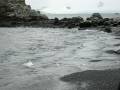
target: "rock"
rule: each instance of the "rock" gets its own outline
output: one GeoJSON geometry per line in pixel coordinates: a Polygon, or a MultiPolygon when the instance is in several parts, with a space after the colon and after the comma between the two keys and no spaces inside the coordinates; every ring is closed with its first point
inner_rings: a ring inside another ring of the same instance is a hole
{"type": "Polygon", "coordinates": [[[93,13],[91,17],[89,18],[92,19],[103,19],[103,18],[100,13],[93,13]]]}
{"type": "Polygon", "coordinates": [[[0,17],[3,18],[4,17],[3,21],[4,20],[6,20],[6,17],[10,19],[8,20],[11,21],[11,23],[15,16],[16,19],[16,23],[17,22],[17,18],[24,22],[25,20],[25,22],[31,20],[31,19],[34,20],[48,19],[48,17],[40,13],[40,11],[32,10],[30,6],[31,5],[26,5],[25,0],[0,0],[0,17]]]}
{"type": "MultiPolygon", "coordinates": [[[[29,15],[30,10],[31,10],[30,6],[29,6],[25,4],[25,0],[4,0],[4,2],[5,3],[0,3],[0,13],[1,11],[0,15],[3,16],[10,17],[14,17],[14,16],[19,18],[28,17],[29,15]]],[[[3,1],[3,0],[0,0],[0,2],[3,1]]]]}
{"type": "Polygon", "coordinates": [[[118,37],[115,37],[115,39],[120,39],[119,35],[120,37],[120,26],[116,26],[118,27],[112,27],[113,34],[118,37]]]}
{"type": "Polygon", "coordinates": [[[85,20],[91,22],[92,26],[94,27],[99,26],[103,24],[103,18],[100,13],[94,13],[90,16],[92,17],[90,17],[85,20]]]}
{"type": "Polygon", "coordinates": [[[120,50],[118,50],[117,49],[116,54],[120,54],[120,50]]]}
{"type": "Polygon", "coordinates": [[[99,62],[103,60],[101,60],[91,60],[88,62],[99,62]]]}
{"type": "Polygon", "coordinates": [[[40,11],[32,10],[30,11],[30,15],[29,15],[32,21],[33,20],[48,20],[48,17],[45,15],[40,13],[40,11]]]}
{"type": "Polygon", "coordinates": [[[71,18],[64,18],[60,20],[61,23],[63,27],[66,27],[70,29],[73,28],[78,27],[80,23],[84,21],[83,18],[79,17],[73,17],[71,18]]]}
{"type": "Polygon", "coordinates": [[[119,82],[118,89],[119,90],[120,90],[120,84],[119,82]]]}
{"type": "Polygon", "coordinates": [[[54,25],[58,25],[59,23],[59,19],[58,18],[54,18],[54,25]]]}
{"type": "Polygon", "coordinates": [[[80,17],[64,18],[60,20],[57,18],[53,19],[53,20],[48,18],[46,15],[40,13],[42,12],[34,10],[32,10],[30,5],[26,5],[25,0],[0,0],[0,26],[29,26],[46,27],[52,27],[57,28],[55,27],[63,28],[67,28],[71,29],[72,28],[76,28],[76,26],[79,30],[83,29],[82,30],[86,28],[95,27],[104,26],[103,31],[108,32],[108,33],[112,32],[111,27],[110,29],[109,26],[112,27],[114,26],[115,27],[119,25],[120,25],[120,20],[116,19],[103,18],[100,13],[94,13],[90,16],[92,17],[87,18],[85,22],[82,17],[80,17]],[[107,25],[108,27],[106,27],[107,25]]]}
{"type": "Polygon", "coordinates": [[[104,32],[111,33],[112,32],[111,27],[105,27],[104,32]]]}
{"type": "Polygon", "coordinates": [[[117,27],[119,24],[120,23],[114,22],[112,25],[113,27],[117,27]]]}
{"type": "Polygon", "coordinates": [[[105,26],[110,26],[112,24],[108,21],[104,21],[103,24],[105,26]]]}
{"type": "Polygon", "coordinates": [[[78,30],[85,30],[87,28],[84,28],[78,27],[78,30]]]}
{"type": "Polygon", "coordinates": [[[120,50],[107,50],[106,53],[113,54],[120,54],[120,50]]]}
{"type": "Polygon", "coordinates": [[[106,53],[111,54],[115,54],[117,52],[113,50],[107,50],[106,53]]]}
{"type": "Polygon", "coordinates": [[[103,21],[103,25],[106,26],[113,26],[113,24],[116,23],[112,20],[114,19],[108,18],[104,18],[103,21]]]}
{"type": "Polygon", "coordinates": [[[80,29],[81,28],[91,27],[92,25],[93,24],[89,21],[84,21],[86,22],[81,22],[79,25],[80,29]]]}
{"type": "MultiPolygon", "coordinates": [[[[116,44],[113,45],[115,46],[120,46],[120,43],[116,44]]],[[[119,37],[119,39],[120,39],[120,38],[119,37]]]]}
{"type": "Polygon", "coordinates": [[[107,26],[106,27],[102,27],[101,31],[107,32],[108,33],[112,33],[112,31],[111,27],[107,26]]]}
{"type": "Polygon", "coordinates": [[[79,23],[84,21],[85,20],[81,17],[73,17],[71,18],[74,23],[79,23]]]}

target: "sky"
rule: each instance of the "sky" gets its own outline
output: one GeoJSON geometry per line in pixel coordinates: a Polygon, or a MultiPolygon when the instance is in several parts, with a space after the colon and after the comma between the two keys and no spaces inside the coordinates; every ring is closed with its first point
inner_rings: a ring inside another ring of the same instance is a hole
{"type": "Polygon", "coordinates": [[[30,5],[31,5],[32,8],[35,9],[48,13],[56,13],[54,14],[59,13],[86,13],[101,12],[120,12],[120,0],[26,0],[26,3],[30,5]]]}

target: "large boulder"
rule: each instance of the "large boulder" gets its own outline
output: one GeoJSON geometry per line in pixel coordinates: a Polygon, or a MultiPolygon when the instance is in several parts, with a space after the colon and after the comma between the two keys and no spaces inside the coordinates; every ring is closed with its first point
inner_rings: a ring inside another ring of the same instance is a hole
{"type": "Polygon", "coordinates": [[[83,22],[85,20],[83,18],[78,16],[79,17],[73,17],[71,18],[73,22],[78,23],[83,22]]]}
{"type": "Polygon", "coordinates": [[[86,19],[87,23],[88,21],[91,22],[92,26],[98,26],[102,25],[103,21],[103,18],[100,13],[93,13],[90,17],[86,19]]]}
{"type": "Polygon", "coordinates": [[[0,16],[3,17],[12,17],[10,18],[14,17],[13,18],[15,17],[20,18],[24,18],[29,17],[31,9],[31,7],[30,6],[25,4],[25,0],[0,0],[0,16]]]}
{"type": "Polygon", "coordinates": [[[48,20],[48,17],[45,15],[40,13],[40,11],[32,10],[30,11],[30,15],[29,15],[32,21],[33,20],[48,20]]]}
{"type": "Polygon", "coordinates": [[[53,24],[55,25],[59,25],[60,23],[59,19],[56,17],[55,16],[53,24]]]}
{"type": "Polygon", "coordinates": [[[41,15],[39,11],[32,10],[30,6],[31,5],[26,5],[25,0],[0,0],[0,16],[15,17],[23,19],[27,19],[31,17],[29,16],[37,17],[38,18],[42,18],[46,19],[48,17],[46,16],[42,14],[41,15]]]}
{"type": "Polygon", "coordinates": [[[99,13],[93,13],[91,17],[89,18],[94,19],[103,19],[102,15],[99,13]]]}
{"type": "Polygon", "coordinates": [[[105,26],[107,27],[103,27],[102,31],[109,33],[112,33],[112,31],[111,27],[105,26]]]}
{"type": "Polygon", "coordinates": [[[119,50],[107,50],[106,53],[111,54],[118,54],[119,56],[120,52],[120,48],[119,50]]]}
{"type": "Polygon", "coordinates": [[[60,20],[61,23],[63,27],[73,28],[78,27],[80,23],[84,22],[84,19],[81,17],[73,17],[71,18],[64,18],[60,20]]]}
{"type": "Polygon", "coordinates": [[[92,23],[89,21],[84,21],[86,22],[81,22],[79,25],[80,28],[87,28],[92,26],[92,23]]]}

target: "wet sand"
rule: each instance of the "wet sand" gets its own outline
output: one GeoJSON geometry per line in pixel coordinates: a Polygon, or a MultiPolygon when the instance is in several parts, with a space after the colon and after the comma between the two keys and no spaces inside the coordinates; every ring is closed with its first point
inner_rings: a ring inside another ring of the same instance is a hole
{"type": "Polygon", "coordinates": [[[62,81],[70,83],[75,84],[77,85],[75,90],[120,90],[120,69],[116,69],[112,70],[90,70],[81,72],[77,72],[69,75],[66,75],[60,78],[61,81],[62,79],[62,81]],[[85,87],[82,87],[83,86],[85,87]]]}

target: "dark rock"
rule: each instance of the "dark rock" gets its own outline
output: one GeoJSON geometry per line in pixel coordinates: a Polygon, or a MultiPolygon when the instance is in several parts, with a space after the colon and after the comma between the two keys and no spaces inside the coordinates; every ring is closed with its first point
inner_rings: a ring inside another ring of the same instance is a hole
{"type": "Polygon", "coordinates": [[[111,27],[107,26],[109,27],[105,26],[107,27],[103,27],[101,30],[108,33],[111,33],[112,31],[111,27]]]}
{"type": "Polygon", "coordinates": [[[118,50],[117,49],[116,54],[120,54],[120,50],[118,50]]]}
{"type": "Polygon", "coordinates": [[[115,54],[117,52],[113,50],[107,50],[106,53],[111,54],[115,54]]]}
{"type": "Polygon", "coordinates": [[[59,20],[60,19],[56,18],[54,19],[54,23],[52,24],[57,25],[59,24],[59,20]]]}
{"type": "Polygon", "coordinates": [[[45,15],[40,13],[40,11],[32,10],[30,11],[30,15],[29,15],[32,20],[48,20],[48,17],[45,15]]]}
{"type": "Polygon", "coordinates": [[[120,24],[116,22],[115,22],[111,25],[114,27],[118,26],[120,24]]]}
{"type": "Polygon", "coordinates": [[[120,90],[120,84],[119,82],[118,89],[119,90],[120,90]]]}
{"type": "Polygon", "coordinates": [[[92,60],[89,62],[99,62],[103,60],[101,60],[92,60]]]}
{"type": "Polygon", "coordinates": [[[81,17],[72,17],[72,21],[75,23],[79,23],[84,21],[85,20],[81,17]]]}
{"type": "Polygon", "coordinates": [[[93,13],[91,17],[89,18],[92,19],[103,19],[102,15],[99,13],[93,13]]]}
{"type": "MultiPolygon", "coordinates": [[[[120,44],[116,44],[113,46],[120,46],[120,44]]],[[[115,39],[116,39],[116,38],[115,37],[115,39]]],[[[119,39],[120,39],[120,38],[119,37],[119,39]]]]}
{"type": "Polygon", "coordinates": [[[80,29],[81,28],[91,27],[92,25],[93,24],[89,21],[84,21],[86,22],[81,22],[79,25],[80,29]]]}
{"type": "Polygon", "coordinates": [[[107,18],[105,18],[101,21],[103,21],[103,25],[106,26],[111,26],[113,23],[113,19],[107,18]]]}
{"type": "Polygon", "coordinates": [[[78,27],[78,30],[85,30],[87,28],[83,27],[85,28],[78,27]]]}
{"type": "Polygon", "coordinates": [[[73,17],[71,18],[64,18],[60,20],[61,23],[63,27],[66,27],[70,29],[73,28],[78,27],[80,23],[84,21],[83,18],[79,17],[73,17]]]}
{"type": "Polygon", "coordinates": [[[116,37],[115,39],[120,39],[120,37],[116,37]]]}
{"type": "Polygon", "coordinates": [[[57,18],[53,19],[49,19],[46,15],[40,13],[40,11],[33,10],[30,5],[26,5],[25,0],[0,0],[0,26],[27,26],[48,27],[57,28],[55,27],[63,28],[67,28],[71,29],[72,28],[76,28],[76,26],[79,30],[94,27],[104,26],[104,28],[102,28],[102,30],[109,33],[112,32],[111,28],[109,28],[110,25],[110,27],[114,26],[115,27],[119,25],[120,25],[120,20],[118,20],[118,18],[115,20],[107,18],[104,19],[100,14],[101,13],[94,13],[90,16],[92,17],[87,18],[85,22],[82,17],[80,17],[64,18],[60,20],[57,18]],[[108,27],[106,27],[107,25],[108,27]]]}
{"type": "Polygon", "coordinates": [[[91,22],[92,26],[94,27],[98,26],[103,25],[103,18],[100,13],[94,13],[90,16],[92,17],[90,17],[85,20],[91,22]]]}
{"type": "Polygon", "coordinates": [[[120,54],[120,50],[107,50],[106,53],[113,54],[120,54]]]}
{"type": "Polygon", "coordinates": [[[19,24],[24,25],[29,22],[30,23],[32,22],[30,21],[44,20],[48,20],[48,17],[46,15],[40,14],[40,11],[32,10],[30,6],[31,5],[26,5],[25,0],[0,0],[0,19],[1,23],[0,21],[0,26],[5,26],[5,21],[6,23],[6,25],[7,27],[9,22],[9,25],[14,26],[19,26],[19,24]],[[17,23],[18,22],[20,23],[17,23]]]}

